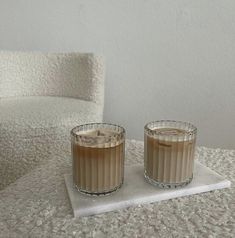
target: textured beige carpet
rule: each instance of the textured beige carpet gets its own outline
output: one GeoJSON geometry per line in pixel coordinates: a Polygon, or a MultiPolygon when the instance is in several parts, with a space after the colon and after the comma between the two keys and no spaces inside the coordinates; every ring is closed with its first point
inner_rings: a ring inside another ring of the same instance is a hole
{"type": "MultiPolygon", "coordinates": [[[[70,172],[71,168],[71,160],[62,153],[55,154],[52,160],[46,164],[25,175],[9,186],[0,192],[0,237],[234,237],[235,231],[235,189],[234,185],[235,179],[235,150],[208,149],[204,147],[197,148],[197,159],[204,164],[221,174],[232,182],[231,188],[211,192],[203,194],[174,199],[146,205],[133,207],[126,209],[95,216],[74,219],[68,198],[64,182],[63,174],[70,172]]],[[[129,141],[127,143],[126,164],[132,164],[143,163],[143,142],[129,141]]]]}

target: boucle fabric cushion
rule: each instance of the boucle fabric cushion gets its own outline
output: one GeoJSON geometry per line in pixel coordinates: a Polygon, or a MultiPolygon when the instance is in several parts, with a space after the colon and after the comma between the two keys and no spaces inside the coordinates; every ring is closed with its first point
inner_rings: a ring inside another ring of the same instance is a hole
{"type": "Polygon", "coordinates": [[[54,151],[53,147],[57,146],[58,154],[61,147],[70,149],[70,131],[75,125],[91,122],[102,122],[103,107],[93,102],[81,100],[75,98],[36,96],[31,97],[13,97],[0,99],[0,110],[1,114],[0,119],[0,189],[12,182],[33,168],[41,162],[46,161],[50,153],[54,151]]]}
{"type": "MultiPolygon", "coordinates": [[[[66,154],[55,155],[47,164],[37,168],[21,178],[0,192],[0,237],[35,237],[138,237],[159,237],[163,238],[176,237],[234,237],[235,231],[235,188],[234,184],[235,180],[235,150],[210,149],[200,146],[197,150],[197,158],[202,163],[216,171],[232,182],[232,187],[229,189],[217,190],[211,192],[164,201],[157,203],[143,205],[117,211],[94,216],[79,218],[73,218],[72,212],[66,190],[63,175],[71,172],[71,159],[65,159],[66,154]]],[[[126,165],[130,165],[138,163],[143,165],[143,142],[131,141],[127,141],[126,165]]]]}
{"type": "Polygon", "coordinates": [[[71,53],[52,53],[28,52],[18,52],[0,51],[0,97],[21,96],[60,96],[75,97],[103,104],[104,90],[104,65],[102,57],[91,54],[71,53]]]}

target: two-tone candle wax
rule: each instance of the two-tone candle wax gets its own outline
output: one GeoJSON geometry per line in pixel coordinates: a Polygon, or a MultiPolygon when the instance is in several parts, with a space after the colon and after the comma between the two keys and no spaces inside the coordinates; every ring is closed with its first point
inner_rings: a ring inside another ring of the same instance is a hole
{"type": "Polygon", "coordinates": [[[95,195],[106,194],[114,191],[121,187],[124,177],[124,168],[125,146],[125,130],[121,127],[113,124],[97,123],[93,123],[76,127],[71,131],[72,141],[73,174],[73,181],[77,189],[81,192],[95,195]]]}
{"type": "Polygon", "coordinates": [[[145,177],[150,183],[163,188],[172,188],[181,187],[191,182],[193,175],[194,156],[195,150],[197,128],[189,123],[185,122],[165,120],[148,123],[145,127],[144,160],[144,173],[145,177]]]}

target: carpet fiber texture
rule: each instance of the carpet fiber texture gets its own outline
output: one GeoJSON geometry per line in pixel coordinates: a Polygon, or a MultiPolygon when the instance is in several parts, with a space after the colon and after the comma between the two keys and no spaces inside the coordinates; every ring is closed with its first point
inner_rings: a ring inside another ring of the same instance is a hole
{"type": "MultiPolygon", "coordinates": [[[[71,172],[71,161],[64,147],[64,153],[55,151],[52,159],[47,163],[37,168],[19,179],[0,192],[0,237],[94,237],[194,237],[234,237],[235,231],[235,189],[234,185],[235,179],[235,150],[210,149],[203,147],[197,148],[196,156],[199,161],[222,175],[232,182],[231,188],[185,197],[144,205],[132,207],[117,211],[94,216],[79,218],[73,218],[72,212],[66,190],[63,175],[67,173],[71,172]]],[[[126,165],[139,164],[143,164],[143,142],[133,141],[127,141],[126,150],[126,165]]]]}

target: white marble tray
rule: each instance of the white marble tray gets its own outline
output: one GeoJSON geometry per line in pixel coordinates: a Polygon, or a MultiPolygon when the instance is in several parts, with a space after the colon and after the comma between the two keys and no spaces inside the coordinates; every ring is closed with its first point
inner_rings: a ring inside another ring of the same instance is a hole
{"type": "Polygon", "coordinates": [[[195,161],[193,181],[188,185],[182,188],[176,189],[159,189],[147,183],[143,176],[143,165],[125,166],[125,174],[124,183],[121,189],[111,195],[98,197],[84,195],[80,193],[73,187],[71,175],[65,175],[65,181],[73,212],[74,217],[86,216],[103,213],[124,208],[135,205],[147,203],[157,202],[183,196],[191,195],[229,187],[231,183],[215,172],[196,161],[195,161]]]}

